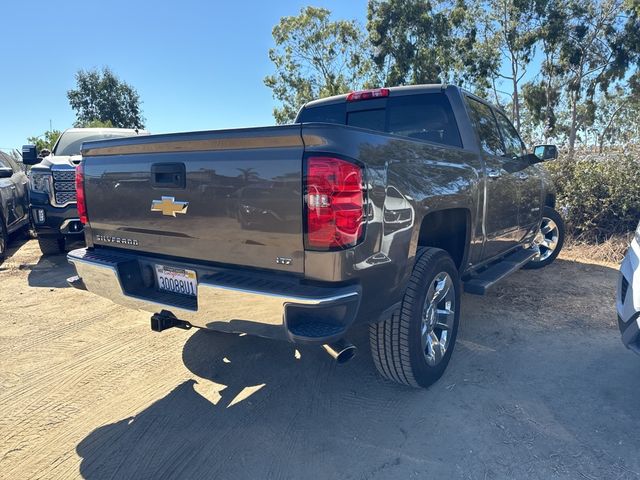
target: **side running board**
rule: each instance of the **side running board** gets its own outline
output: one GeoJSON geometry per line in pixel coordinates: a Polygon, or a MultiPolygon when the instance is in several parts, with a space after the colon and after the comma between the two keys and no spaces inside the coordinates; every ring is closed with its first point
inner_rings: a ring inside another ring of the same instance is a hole
{"type": "Polygon", "coordinates": [[[464,282],[464,289],[467,293],[479,295],[484,295],[488,289],[501,280],[518,270],[532,259],[536,255],[537,251],[530,249],[520,249],[515,252],[510,254],[500,261],[490,266],[485,270],[473,276],[464,282]]]}

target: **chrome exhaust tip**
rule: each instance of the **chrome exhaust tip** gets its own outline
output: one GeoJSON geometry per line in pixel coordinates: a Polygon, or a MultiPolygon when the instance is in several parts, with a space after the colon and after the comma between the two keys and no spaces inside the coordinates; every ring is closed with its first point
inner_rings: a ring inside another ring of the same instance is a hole
{"type": "Polygon", "coordinates": [[[345,341],[342,339],[330,344],[326,344],[322,345],[325,351],[339,364],[343,364],[350,360],[355,356],[357,349],[354,345],[345,341]]]}

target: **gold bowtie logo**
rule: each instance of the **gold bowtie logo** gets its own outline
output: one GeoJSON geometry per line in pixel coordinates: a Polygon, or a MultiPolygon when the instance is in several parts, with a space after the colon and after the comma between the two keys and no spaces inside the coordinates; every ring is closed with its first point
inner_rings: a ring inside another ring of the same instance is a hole
{"type": "Polygon", "coordinates": [[[188,202],[176,201],[174,197],[162,196],[160,200],[153,200],[152,202],[151,211],[157,211],[162,212],[163,215],[176,217],[176,213],[186,214],[189,203],[188,202]]]}

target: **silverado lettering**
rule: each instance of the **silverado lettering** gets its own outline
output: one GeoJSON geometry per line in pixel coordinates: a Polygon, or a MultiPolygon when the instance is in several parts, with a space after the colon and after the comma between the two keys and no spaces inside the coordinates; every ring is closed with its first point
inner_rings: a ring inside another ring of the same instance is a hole
{"type": "Polygon", "coordinates": [[[134,239],[110,236],[106,235],[96,234],[95,239],[100,242],[112,243],[128,245],[135,246],[139,246],[139,241],[134,239]]]}

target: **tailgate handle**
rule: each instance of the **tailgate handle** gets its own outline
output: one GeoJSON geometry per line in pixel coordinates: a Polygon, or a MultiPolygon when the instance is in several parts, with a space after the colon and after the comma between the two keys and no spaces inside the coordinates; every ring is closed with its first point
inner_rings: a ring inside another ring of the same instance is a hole
{"type": "Polygon", "coordinates": [[[186,188],[186,169],[184,163],[159,163],[151,165],[152,183],[152,187],[165,188],[186,188]]]}

